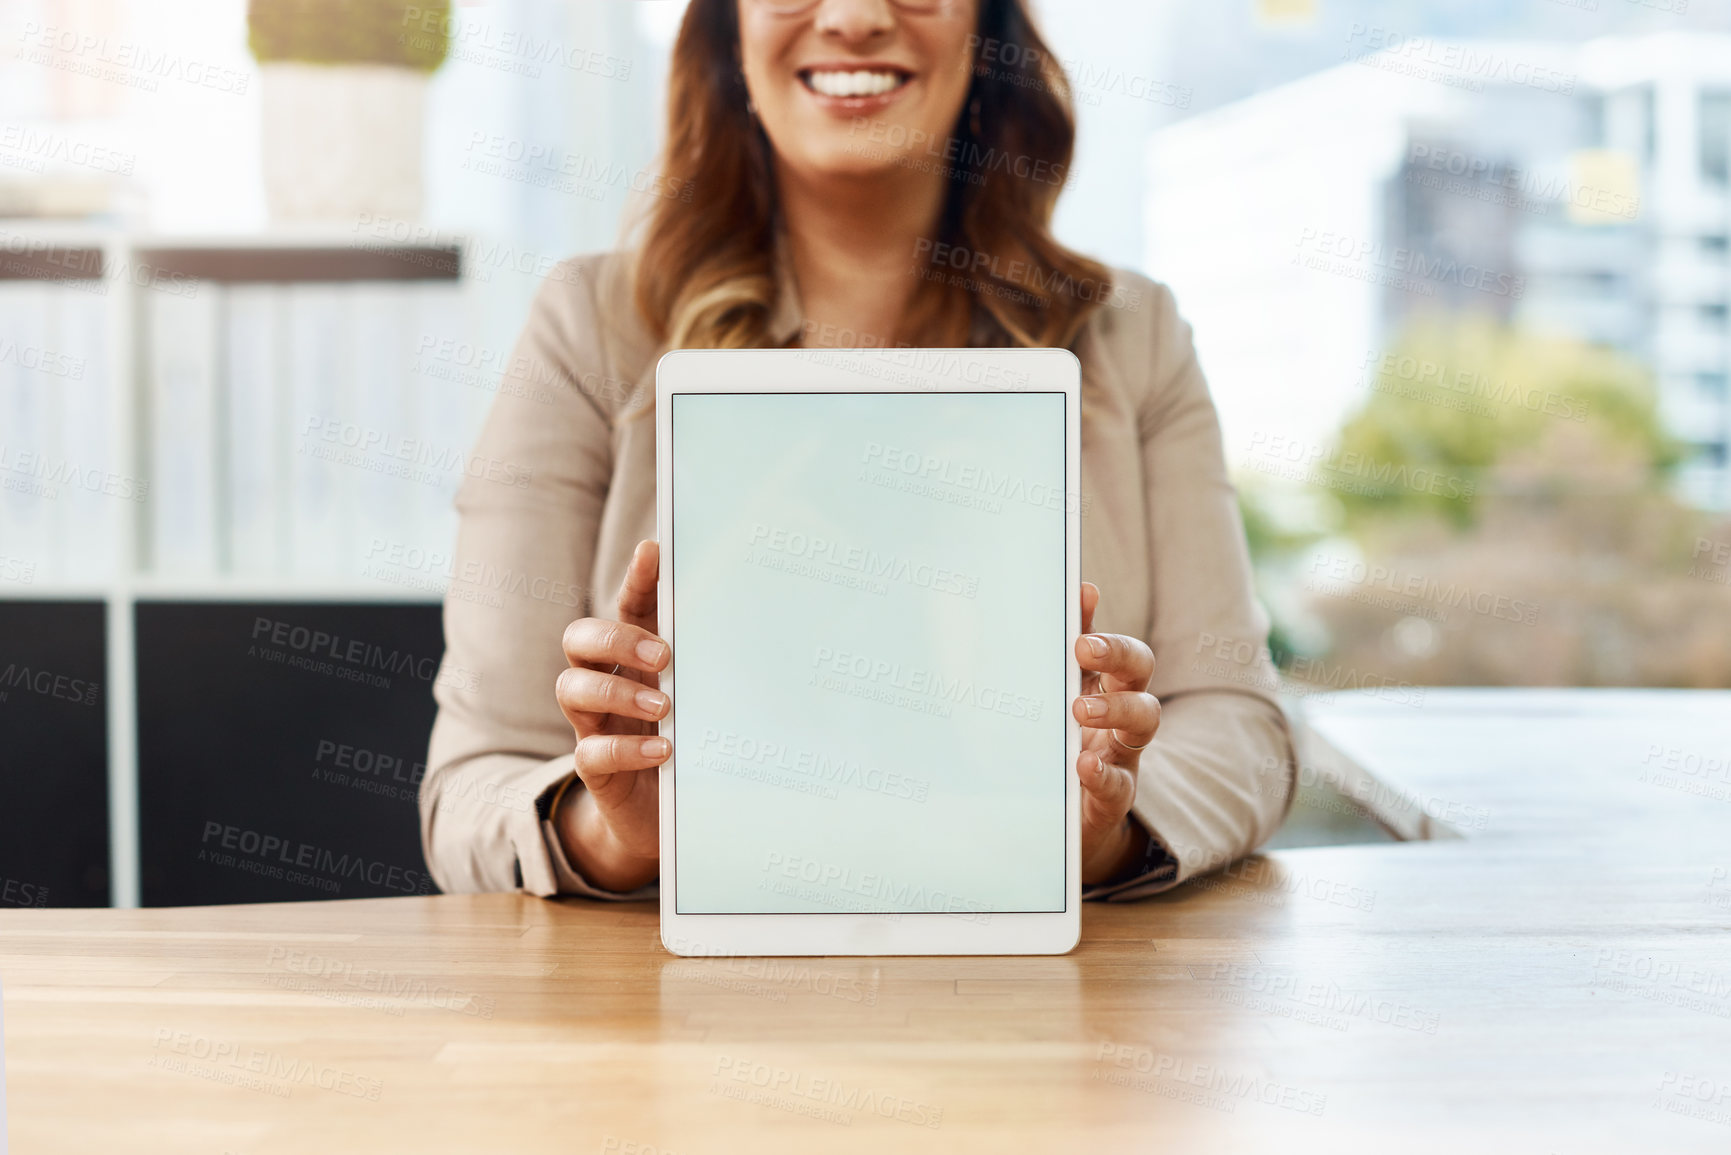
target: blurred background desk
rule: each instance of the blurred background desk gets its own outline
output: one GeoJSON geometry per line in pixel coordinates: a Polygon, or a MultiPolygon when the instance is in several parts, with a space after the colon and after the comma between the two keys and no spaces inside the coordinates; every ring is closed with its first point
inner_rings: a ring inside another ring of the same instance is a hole
{"type": "Polygon", "coordinates": [[[197,909],[0,911],[11,1132],[17,1151],[305,1152],[311,1150],[674,1152],[847,1150],[1715,1151],[1731,1143],[1731,694],[1573,691],[1431,692],[1418,708],[1363,695],[1310,704],[1319,730],[1397,783],[1418,808],[1465,819],[1465,839],[1277,851],[1150,902],[1087,907],[1080,949],[1062,958],[676,959],[659,949],[655,909],[491,894],[197,909]]]}

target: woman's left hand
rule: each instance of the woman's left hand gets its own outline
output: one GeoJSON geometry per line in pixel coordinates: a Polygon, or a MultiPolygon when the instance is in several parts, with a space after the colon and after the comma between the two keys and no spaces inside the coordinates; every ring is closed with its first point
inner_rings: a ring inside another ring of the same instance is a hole
{"type": "Polygon", "coordinates": [[[1090,633],[1101,593],[1092,583],[1081,583],[1082,632],[1074,652],[1082,671],[1082,694],[1072,705],[1073,714],[1083,728],[1081,749],[1076,768],[1082,789],[1081,838],[1083,883],[1094,884],[1113,878],[1146,852],[1147,834],[1129,815],[1135,795],[1141,751],[1152,741],[1160,722],[1160,703],[1146,691],[1154,668],[1154,657],[1147,643],[1126,635],[1090,633]]]}

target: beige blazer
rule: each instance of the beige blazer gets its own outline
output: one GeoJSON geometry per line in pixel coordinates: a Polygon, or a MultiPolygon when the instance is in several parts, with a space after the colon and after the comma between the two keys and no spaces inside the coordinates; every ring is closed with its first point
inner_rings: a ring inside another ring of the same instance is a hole
{"type": "MultiPolygon", "coordinates": [[[[631,310],[625,257],[616,253],[576,258],[556,267],[538,293],[456,497],[460,521],[444,615],[446,651],[435,693],[439,707],[419,802],[424,850],[433,876],[446,892],[578,893],[600,898],[651,897],[654,886],[621,897],[592,887],[572,870],[544,818],[548,798],[573,772],[573,732],[553,698],[565,625],[582,615],[614,616],[613,600],[636,542],[656,535],[654,422],[624,417],[652,402],[657,348],[631,310]]],[[[1127,878],[1087,890],[1086,897],[1125,899],[1155,893],[1247,854],[1275,831],[1290,804],[1295,760],[1266,647],[1267,618],[1253,597],[1247,551],[1213,407],[1190,337],[1167,288],[1125,271],[1110,304],[1096,311],[1072,348],[1082,364],[1082,576],[1102,589],[1094,628],[1149,641],[1157,660],[1151,688],[1164,706],[1159,734],[1143,756],[1134,813],[1154,838],[1149,858],[1127,878]]],[[[783,260],[772,337],[790,341],[803,326],[796,286],[783,260]]],[[[990,333],[976,330],[974,344],[991,344],[990,333]]]]}

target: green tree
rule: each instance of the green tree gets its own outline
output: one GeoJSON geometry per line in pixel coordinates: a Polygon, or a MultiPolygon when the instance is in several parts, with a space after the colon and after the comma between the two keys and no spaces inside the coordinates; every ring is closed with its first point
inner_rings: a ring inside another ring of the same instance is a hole
{"type": "Polygon", "coordinates": [[[1649,378],[1640,365],[1611,351],[1475,319],[1436,319],[1409,330],[1375,369],[1369,398],[1343,424],[1326,487],[1341,511],[1340,526],[1359,556],[1351,567],[1326,566],[1339,580],[1306,584],[1308,615],[1321,623],[1328,661],[1358,683],[1731,686],[1731,584],[1698,559],[1715,556],[1731,531],[1677,499],[1668,483],[1679,454],[1661,428],[1649,378]],[[1412,482],[1415,467],[1471,483],[1470,492],[1457,497],[1412,482]]]}
{"type": "MultiPolygon", "coordinates": [[[[1642,365],[1612,351],[1566,339],[1538,336],[1482,318],[1433,319],[1413,326],[1373,368],[1368,399],[1341,429],[1333,462],[1348,529],[1388,519],[1403,521],[1419,516],[1439,516],[1459,528],[1472,524],[1486,499],[1511,487],[1550,486],[1559,493],[1577,489],[1598,463],[1585,459],[1568,467],[1539,471],[1504,468],[1567,440],[1625,465],[1639,463],[1640,485],[1661,485],[1678,455],[1659,425],[1650,378],[1642,365]],[[1592,430],[1587,438],[1568,438],[1568,426],[1592,430]]],[[[1638,482],[1625,467],[1618,469],[1621,482],[1638,482]]]]}

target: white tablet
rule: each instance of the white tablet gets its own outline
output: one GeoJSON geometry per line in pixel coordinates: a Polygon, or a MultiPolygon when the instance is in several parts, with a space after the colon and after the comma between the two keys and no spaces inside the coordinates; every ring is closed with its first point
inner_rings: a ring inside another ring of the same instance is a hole
{"type": "Polygon", "coordinates": [[[674,654],[661,686],[670,694],[671,759],[660,772],[661,930],[666,947],[681,955],[1031,954],[1068,952],[1080,935],[1079,730],[1069,711],[1081,680],[1072,652],[1079,628],[1079,362],[1064,350],[674,351],[658,363],[656,397],[660,628],[674,654]]]}

